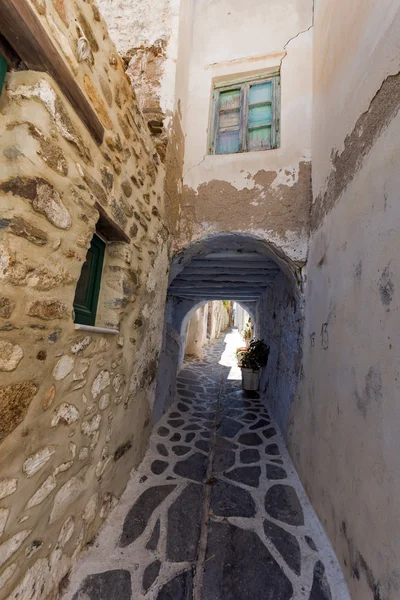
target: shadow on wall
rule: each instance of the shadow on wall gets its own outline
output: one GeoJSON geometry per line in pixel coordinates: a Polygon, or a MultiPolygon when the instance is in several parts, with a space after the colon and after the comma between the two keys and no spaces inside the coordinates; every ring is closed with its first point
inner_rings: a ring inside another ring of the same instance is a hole
{"type": "Polygon", "coordinates": [[[176,377],[184,358],[187,326],[193,314],[211,300],[235,300],[250,314],[256,326],[255,335],[265,340],[271,347],[269,364],[262,377],[260,390],[265,393],[266,400],[283,431],[286,432],[292,406],[302,368],[303,298],[300,275],[295,265],[289,260],[276,252],[267,241],[242,234],[220,234],[192,244],[173,258],[171,268],[163,334],[163,342],[160,357],[156,396],[153,412],[153,423],[157,422],[173,401],[176,390],[176,377]]]}

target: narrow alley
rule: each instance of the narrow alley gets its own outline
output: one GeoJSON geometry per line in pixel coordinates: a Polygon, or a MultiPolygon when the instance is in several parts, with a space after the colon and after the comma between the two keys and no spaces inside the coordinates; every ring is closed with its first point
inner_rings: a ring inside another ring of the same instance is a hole
{"type": "Polygon", "coordinates": [[[205,349],[205,358],[186,360],[178,376],[178,393],[173,405],[155,427],[146,456],[138,469],[133,471],[126,490],[98,537],[83,556],[73,572],[63,600],[126,600],[141,598],[163,600],[349,600],[348,592],[331,546],[316,517],[292,465],[282,437],[258,393],[242,391],[235,350],[244,342],[236,329],[228,329],[205,349]]]}

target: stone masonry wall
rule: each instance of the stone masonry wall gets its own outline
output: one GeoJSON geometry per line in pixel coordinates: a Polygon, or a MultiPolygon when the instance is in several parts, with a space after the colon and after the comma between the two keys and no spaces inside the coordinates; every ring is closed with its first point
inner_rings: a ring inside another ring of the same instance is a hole
{"type": "Polygon", "coordinates": [[[105,128],[104,144],[98,146],[48,74],[28,71],[9,73],[0,102],[0,194],[2,207],[0,229],[0,599],[42,600],[55,598],[77,555],[94,537],[124,489],[132,466],[139,464],[148,439],[164,313],[169,253],[169,233],[163,223],[163,195],[164,173],[123,66],[107,34],[106,26],[92,1],[79,2],[58,0],[32,0],[33,5],[105,128]],[[130,242],[114,242],[107,244],[96,325],[117,329],[116,335],[76,330],[73,320],[73,300],[77,281],[99,216],[94,204],[98,202],[110,218],[130,237],[130,242]],[[87,60],[78,64],[76,49],[78,22],[90,42],[91,52],[87,60]]]}

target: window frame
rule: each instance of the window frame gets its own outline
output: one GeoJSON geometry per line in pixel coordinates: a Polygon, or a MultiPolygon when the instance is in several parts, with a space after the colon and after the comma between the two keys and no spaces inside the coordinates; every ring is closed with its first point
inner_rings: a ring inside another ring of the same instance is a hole
{"type": "Polygon", "coordinates": [[[209,155],[215,155],[236,154],[246,152],[254,152],[272,150],[280,147],[280,71],[278,70],[271,73],[248,77],[229,82],[221,82],[213,84],[212,102],[211,121],[209,141],[209,155]],[[250,87],[255,84],[267,83],[272,82],[272,91],[271,110],[272,114],[271,129],[271,144],[270,148],[263,148],[248,150],[248,139],[249,95],[250,87]],[[239,152],[217,153],[217,137],[219,132],[220,102],[220,92],[240,90],[239,144],[239,152]]]}
{"type": "Polygon", "coordinates": [[[75,315],[74,320],[75,324],[95,326],[98,304],[104,260],[106,248],[106,241],[96,232],[93,236],[90,246],[87,253],[86,258],[90,250],[96,259],[92,262],[89,274],[89,281],[85,304],[81,305],[75,303],[76,292],[82,275],[82,271],[76,287],[73,305],[75,315]]]}

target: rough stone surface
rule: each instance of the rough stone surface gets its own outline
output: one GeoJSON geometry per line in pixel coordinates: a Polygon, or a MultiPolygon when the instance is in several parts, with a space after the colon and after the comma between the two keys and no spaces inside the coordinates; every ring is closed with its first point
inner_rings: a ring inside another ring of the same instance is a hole
{"type": "Polygon", "coordinates": [[[126,547],[137,539],[144,531],[153,512],[166,498],[175,488],[175,485],[166,485],[164,486],[157,486],[150,488],[144,492],[142,494],[131,508],[124,521],[122,534],[119,543],[119,547],[126,547]]]}
{"type": "Polygon", "coordinates": [[[78,477],[74,476],[60,488],[55,496],[53,507],[50,516],[50,523],[54,522],[62,516],[70,505],[85,491],[85,485],[83,480],[78,477]]]}
{"type": "Polygon", "coordinates": [[[80,414],[77,408],[71,404],[63,403],[59,407],[55,409],[53,417],[51,423],[51,427],[55,427],[60,424],[63,425],[69,425],[75,422],[80,418],[80,414]]]}
{"type": "Polygon", "coordinates": [[[8,342],[4,340],[0,340],[0,371],[6,371],[6,372],[15,370],[22,359],[24,355],[23,349],[19,345],[8,342]]]}
{"type": "Polygon", "coordinates": [[[13,536],[7,540],[0,544],[0,567],[16,552],[25,540],[30,534],[32,530],[23,530],[13,536]]]}
{"type": "Polygon", "coordinates": [[[203,496],[201,488],[198,484],[193,483],[188,485],[170,507],[168,511],[167,548],[166,552],[168,560],[174,562],[180,562],[195,561],[197,554],[197,550],[201,529],[201,524],[203,516],[203,496]]]}
{"type": "Polygon", "coordinates": [[[292,598],[293,588],[291,583],[255,532],[244,530],[227,523],[212,523],[208,541],[202,595],[203,600],[210,598],[217,600],[234,600],[264,598],[270,600],[288,600],[292,598]]]}
{"type": "Polygon", "coordinates": [[[253,487],[257,488],[259,485],[259,481],[261,473],[261,467],[258,466],[254,467],[239,467],[230,471],[224,474],[226,477],[234,481],[253,487]]]}
{"type": "Polygon", "coordinates": [[[191,570],[189,570],[177,575],[163,586],[157,596],[157,600],[193,600],[193,574],[191,570]]]}
{"type": "Polygon", "coordinates": [[[155,560],[147,566],[144,572],[143,577],[142,583],[144,591],[147,592],[156,580],[159,574],[161,566],[161,562],[159,560],[155,560]]]}
{"type": "Polygon", "coordinates": [[[309,600],[332,600],[332,596],[329,584],[327,580],[325,572],[325,568],[322,562],[318,561],[314,568],[314,577],[311,591],[309,600]]]}
{"type": "Polygon", "coordinates": [[[207,458],[203,454],[197,453],[193,453],[190,457],[183,461],[179,461],[174,468],[174,473],[181,476],[195,481],[202,482],[205,478],[207,467],[207,458]]]}
{"type": "Polygon", "coordinates": [[[160,535],[160,519],[158,519],[156,523],[149,539],[146,545],[146,549],[153,551],[157,549],[158,544],[160,535]]]}
{"type": "Polygon", "coordinates": [[[290,525],[303,525],[304,523],[303,511],[296,492],[292,486],[288,485],[276,484],[271,487],[268,491],[265,498],[265,509],[268,514],[274,518],[290,525]]]}
{"type": "Polygon", "coordinates": [[[25,460],[23,467],[23,471],[27,477],[31,477],[41,469],[51,458],[55,453],[56,450],[54,446],[48,446],[38,451],[25,460]]]}
{"type": "Polygon", "coordinates": [[[289,566],[297,575],[301,575],[301,555],[299,542],[296,537],[289,532],[278,526],[270,521],[266,520],[264,522],[264,530],[266,535],[272,542],[283,557],[289,566]]]}
{"type": "Polygon", "coordinates": [[[87,576],[78,592],[74,595],[73,600],[131,600],[131,576],[129,571],[118,569],[87,576]]]}
{"type": "Polygon", "coordinates": [[[4,478],[0,479],[0,499],[2,499],[9,496],[15,492],[17,490],[18,486],[18,480],[13,478],[4,478]]]}
{"type": "Polygon", "coordinates": [[[218,480],[212,489],[211,498],[211,509],[216,515],[224,517],[245,517],[249,518],[255,516],[256,506],[251,494],[245,490],[237,486],[235,486],[224,481],[218,480]]]}
{"type": "Polygon", "coordinates": [[[1,416],[0,425],[0,441],[15,429],[23,420],[28,410],[30,404],[38,390],[38,384],[34,381],[27,381],[19,383],[13,384],[0,388],[0,412],[1,416]]]}
{"type": "Polygon", "coordinates": [[[54,370],[53,375],[56,381],[62,380],[73,370],[75,362],[73,358],[67,355],[63,355],[59,360],[56,365],[54,370]]]}

